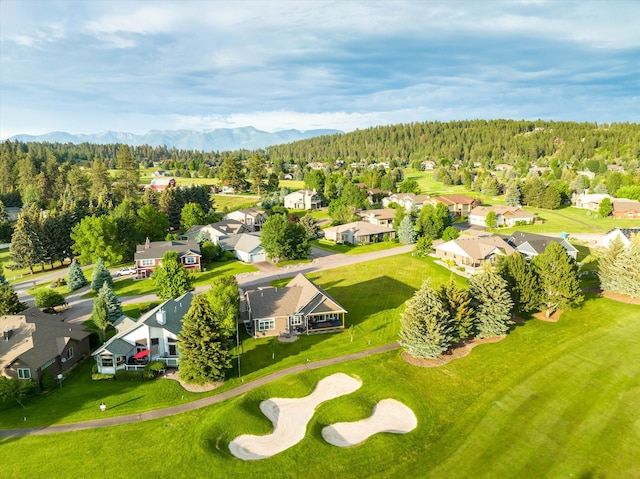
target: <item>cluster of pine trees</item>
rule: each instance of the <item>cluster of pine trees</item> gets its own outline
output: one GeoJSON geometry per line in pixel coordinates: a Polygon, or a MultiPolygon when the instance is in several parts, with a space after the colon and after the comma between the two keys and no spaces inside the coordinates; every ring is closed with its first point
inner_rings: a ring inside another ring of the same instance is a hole
{"type": "Polygon", "coordinates": [[[418,358],[436,358],[455,344],[470,337],[483,338],[499,336],[507,333],[513,317],[519,314],[545,309],[547,316],[558,310],[579,306],[583,300],[580,287],[577,265],[560,244],[554,242],[549,245],[544,253],[529,262],[518,253],[505,257],[497,264],[494,270],[488,269],[469,278],[469,290],[457,286],[453,279],[435,291],[427,280],[408,302],[401,318],[400,342],[408,353],[418,358]]]}
{"type": "Polygon", "coordinates": [[[626,249],[619,237],[616,237],[604,254],[598,261],[600,283],[602,290],[629,295],[635,298],[640,296],[640,234],[635,234],[631,236],[631,240],[626,249]]]}

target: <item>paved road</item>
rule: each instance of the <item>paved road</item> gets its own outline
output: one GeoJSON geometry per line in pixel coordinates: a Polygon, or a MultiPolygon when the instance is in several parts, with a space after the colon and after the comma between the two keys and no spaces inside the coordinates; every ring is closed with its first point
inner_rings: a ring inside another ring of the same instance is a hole
{"type": "Polygon", "coordinates": [[[285,369],[247,383],[228,391],[181,405],[141,413],[81,422],[41,427],[17,429],[8,429],[0,430],[0,438],[11,438],[35,435],[44,435],[107,427],[116,425],[132,423],[166,417],[212,405],[240,395],[288,375],[304,371],[317,369],[326,366],[366,357],[376,354],[394,350],[400,347],[397,343],[391,343],[383,346],[345,356],[332,358],[311,363],[307,363],[285,369]]]}

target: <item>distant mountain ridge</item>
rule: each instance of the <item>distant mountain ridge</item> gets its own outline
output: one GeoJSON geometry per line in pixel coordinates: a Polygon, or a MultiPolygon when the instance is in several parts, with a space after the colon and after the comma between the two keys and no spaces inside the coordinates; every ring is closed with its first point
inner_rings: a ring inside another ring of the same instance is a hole
{"type": "Polygon", "coordinates": [[[29,135],[23,134],[11,136],[10,141],[31,142],[67,143],[78,144],[84,143],[101,144],[126,144],[131,146],[148,145],[155,147],[165,145],[169,148],[188,150],[198,150],[207,152],[216,151],[230,151],[242,149],[253,150],[279,144],[283,144],[324,135],[330,135],[343,132],[339,130],[327,129],[320,129],[301,131],[294,129],[284,130],[271,133],[250,127],[212,129],[200,131],[192,130],[152,130],[143,135],[138,135],[130,133],[110,131],[94,134],[72,134],[64,132],[53,132],[41,135],[29,135]]]}

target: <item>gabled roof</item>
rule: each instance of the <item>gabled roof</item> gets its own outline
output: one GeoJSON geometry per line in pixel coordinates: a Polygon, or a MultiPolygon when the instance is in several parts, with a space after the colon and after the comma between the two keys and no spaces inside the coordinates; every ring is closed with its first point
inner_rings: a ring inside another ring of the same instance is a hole
{"type": "Polygon", "coordinates": [[[631,227],[629,228],[615,228],[607,232],[607,236],[611,233],[616,231],[620,232],[620,234],[624,235],[627,239],[631,239],[631,236],[635,234],[640,234],[640,227],[631,227]]]}
{"type": "Polygon", "coordinates": [[[396,210],[392,208],[384,208],[382,209],[364,210],[358,213],[362,217],[373,217],[379,220],[383,220],[385,219],[389,220],[393,220],[396,214],[396,210]]]}
{"type": "Polygon", "coordinates": [[[216,236],[222,236],[232,234],[237,234],[243,231],[246,226],[241,222],[234,219],[230,219],[226,220],[204,225],[195,225],[185,232],[183,236],[194,236],[202,230],[208,231],[212,233],[216,236]]]}
{"type": "Polygon", "coordinates": [[[247,298],[254,319],[287,316],[297,314],[309,314],[313,312],[346,312],[343,307],[327,294],[324,290],[313,283],[300,273],[284,288],[268,288],[247,292],[247,298]]]}
{"type": "Polygon", "coordinates": [[[465,204],[472,204],[475,199],[465,195],[455,194],[453,195],[445,195],[433,197],[431,199],[437,202],[440,202],[446,205],[465,204]]]}
{"type": "Polygon", "coordinates": [[[494,254],[511,255],[516,250],[510,245],[499,235],[492,235],[490,236],[468,237],[455,239],[439,245],[436,249],[449,252],[454,254],[468,257],[475,261],[486,259],[494,254]]]}
{"type": "Polygon", "coordinates": [[[520,250],[527,245],[538,254],[542,254],[550,243],[555,242],[561,244],[567,251],[576,252],[576,248],[563,238],[556,238],[527,232],[515,231],[508,237],[506,241],[518,250],[520,250]]]}
{"type": "Polygon", "coordinates": [[[617,199],[613,199],[613,212],[620,211],[629,211],[640,212],[640,202],[636,200],[632,200],[624,199],[625,200],[617,199]]]}
{"type": "Polygon", "coordinates": [[[123,338],[142,326],[164,329],[177,336],[182,328],[182,320],[190,308],[193,297],[192,292],[188,292],[175,299],[170,299],[149,311],[136,320],[127,317],[119,323],[124,326],[118,329],[118,333],[93,353],[94,356],[107,352],[115,355],[126,355],[135,345],[123,338]],[[159,314],[163,316],[165,324],[160,324],[157,319],[159,314]]]}
{"type": "Polygon", "coordinates": [[[386,226],[374,224],[362,221],[353,222],[324,229],[324,233],[329,232],[342,233],[351,230],[356,237],[364,236],[374,234],[394,232],[395,230],[386,226]]]}
{"type": "Polygon", "coordinates": [[[261,247],[260,235],[253,233],[241,233],[222,238],[219,241],[220,246],[226,250],[234,250],[249,253],[261,247]]]}
{"type": "Polygon", "coordinates": [[[0,337],[0,370],[10,366],[17,358],[34,368],[38,368],[48,361],[60,355],[70,340],[80,341],[90,335],[82,325],[64,322],[65,315],[53,315],[44,313],[37,308],[30,308],[17,315],[7,315],[0,317],[0,331],[11,330],[10,339],[6,341],[0,337]]]}
{"type": "Polygon", "coordinates": [[[226,215],[225,214],[225,218],[230,217],[230,215],[236,214],[239,213],[245,216],[248,216],[255,217],[259,215],[264,215],[265,211],[258,208],[255,208],[251,207],[253,208],[249,208],[238,210],[237,210],[230,212],[226,215]]]}
{"type": "Polygon", "coordinates": [[[472,209],[470,213],[473,216],[486,217],[487,214],[492,211],[500,215],[512,217],[529,218],[534,218],[535,215],[527,212],[521,208],[516,206],[509,206],[497,205],[495,206],[478,206],[472,209]]]}
{"type": "Polygon", "coordinates": [[[165,252],[170,251],[174,251],[178,252],[180,257],[190,254],[201,256],[199,244],[194,240],[170,240],[172,241],[150,242],[148,248],[144,245],[137,245],[137,249],[133,259],[151,259],[162,258],[165,252]]]}

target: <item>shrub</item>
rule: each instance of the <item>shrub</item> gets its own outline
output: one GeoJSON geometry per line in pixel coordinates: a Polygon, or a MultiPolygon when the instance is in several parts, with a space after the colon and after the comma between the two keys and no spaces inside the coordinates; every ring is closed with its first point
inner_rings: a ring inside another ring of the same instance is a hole
{"type": "Polygon", "coordinates": [[[137,370],[117,370],[115,376],[117,380],[126,381],[143,381],[150,380],[155,378],[155,371],[137,370]]]}
{"type": "Polygon", "coordinates": [[[54,308],[57,306],[63,305],[65,302],[64,296],[59,293],[55,291],[44,289],[38,289],[35,294],[35,303],[36,307],[41,308],[54,308]]]}
{"type": "Polygon", "coordinates": [[[44,390],[50,390],[56,387],[57,384],[52,373],[51,373],[48,369],[43,372],[41,382],[41,388],[44,390]]]}
{"type": "Polygon", "coordinates": [[[97,381],[110,381],[115,379],[115,376],[112,374],[97,373],[93,373],[91,377],[92,377],[92,380],[97,381]]]}
{"type": "Polygon", "coordinates": [[[155,360],[157,361],[153,361],[145,366],[145,371],[152,371],[157,373],[158,372],[166,369],[166,365],[163,361],[155,360]]]}

